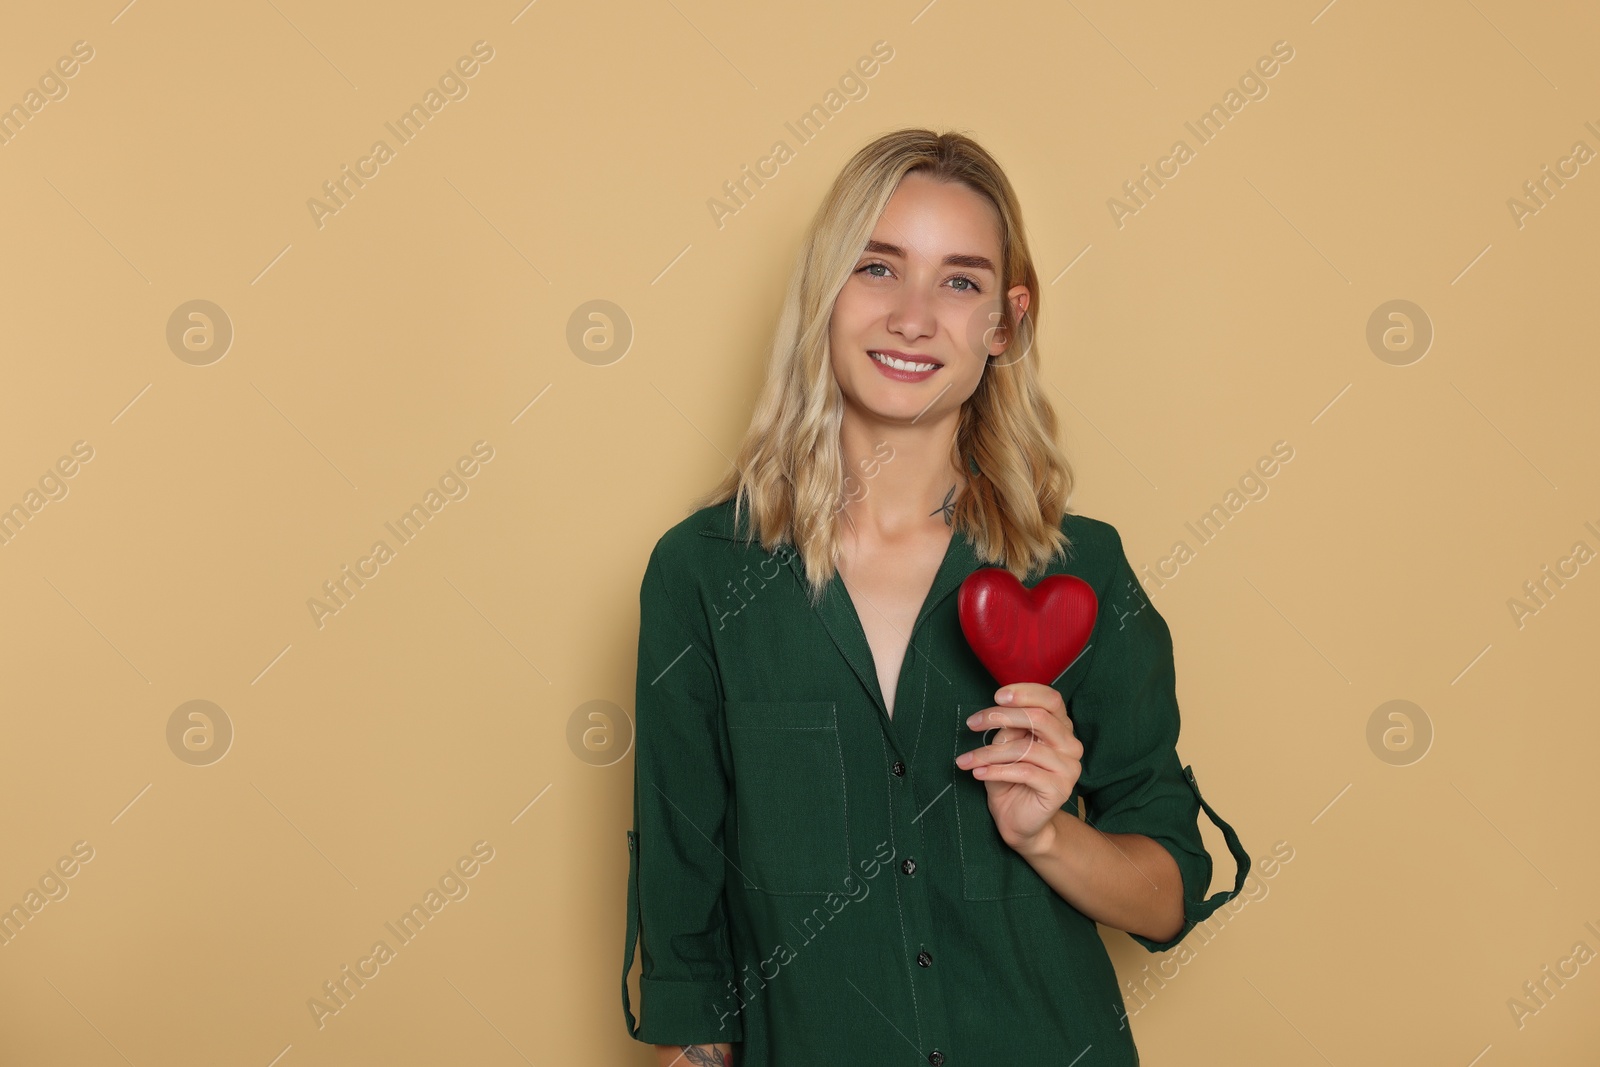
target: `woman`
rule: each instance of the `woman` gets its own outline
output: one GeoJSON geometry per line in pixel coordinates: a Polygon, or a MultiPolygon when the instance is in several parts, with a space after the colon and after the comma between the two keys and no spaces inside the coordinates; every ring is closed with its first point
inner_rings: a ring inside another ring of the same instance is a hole
{"type": "Polygon", "coordinates": [[[1174,663],[1168,626],[1144,597],[1113,526],[1064,510],[1073,483],[1038,369],[1038,285],[1012,187],[991,156],[961,134],[904,129],[873,141],[846,165],[809,228],[782,311],[767,378],[734,471],[653,549],[641,586],[636,773],[623,996],[630,1035],[657,1046],[659,1063],[769,1065],[1137,1064],[1117,981],[1095,923],[1126,930],[1149,951],[1167,950],[1242,888],[1251,859],[1178,761],[1174,663]],[[1018,683],[998,689],[961,635],[954,592],[978,566],[1003,566],[1026,582],[1061,572],[1089,581],[1100,607],[1088,646],[1052,684],[1018,683]],[[1213,868],[1197,826],[1202,808],[1221,827],[1239,868],[1234,888],[1206,899],[1213,868]],[[630,1010],[626,979],[639,942],[641,1021],[630,1010]]]}

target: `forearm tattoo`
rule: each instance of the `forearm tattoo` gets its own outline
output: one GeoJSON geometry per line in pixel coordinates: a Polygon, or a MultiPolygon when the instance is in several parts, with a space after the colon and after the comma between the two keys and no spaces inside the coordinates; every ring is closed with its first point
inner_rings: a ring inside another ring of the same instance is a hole
{"type": "Polygon", "coordinates": [[[701,1067],[733,1067],[734,1061],[732,1053],[724,1054],[714,1047],[703,1047],[698,1044],[684,1047],[683,1058],[684,1062],[701,1067]]]}

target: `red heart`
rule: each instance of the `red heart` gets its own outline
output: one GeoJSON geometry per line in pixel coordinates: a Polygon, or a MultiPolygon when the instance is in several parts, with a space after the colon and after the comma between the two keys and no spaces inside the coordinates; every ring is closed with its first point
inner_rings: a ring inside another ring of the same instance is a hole
{"type": "Polygon", "coordinates": [[[1097,617],[1098,603],[1091,585],[1076,576],[1061,574],[1046,577],[1029,590],[1011,572],[999,567],[978,568],[963,581],[958,594],[958,612],[962,631],[976,655],[1001,686],[1024,681],[1050,684],[1073,663],[1087,643],[1097,617]]]}

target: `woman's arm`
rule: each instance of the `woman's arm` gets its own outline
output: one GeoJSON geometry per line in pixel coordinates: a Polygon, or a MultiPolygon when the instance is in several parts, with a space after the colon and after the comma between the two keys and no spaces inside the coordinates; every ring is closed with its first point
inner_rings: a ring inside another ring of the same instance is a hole
{"type": "Polygon", "coordinates": [[[998,706],[971,717],[973,729],[1001,727],[993,742],[957,759],[986,782],[991,812],[1003,840],[1029,863],[1065,900],[1103,924],[1127,931],[1150,952],[1165,952],[1242,888],[1251,860],[1236,835],[1202,800],[1191,769],[1183,766],[1175,750],[1180,728],[1171,631],[1144,593],[1114,529],[1105,548],[1115,561],[1110,577],[1097,592],[1099,609],[1085,670],[1073,686],[1071,714],[1055,687],[1019,682],[996,693],[998,706]],[[1214,869],[1197,824],[1202,809],[1217,823],[1239,867],[1235,890],[1206,897],[1214,869]],[[1086,817],[1078,819],[1071,803],[1075,794],[1083,803],[1086,817]]]}
{"type": "Polygon", "coordinates": [[[744,1037],[738,998],[729,999],[737,971],[730,942],[728,903],[724,889],[733,844],[724,840],[724,826],[732,805],[732,779],[723,761],[721,679],[709,623],[697,604],[695,560],[674,538],[663,538],[651,556],[641,583],[639,649],[635,707],[634,828],[630,833],[630,875],[621,992],[628,1033],[639,1042],[673,1050],[659,1062],[676,1062],[681,1067],[731,1063],[725,1043],[738,1044],[744,1037]],[[626,980],[636,946],[640,959],[638,986],[643,1021],[634,1017],[626,980]]]}
{"type": "Polygon", "coordinates": [[[992,743],[958,756],[957,763],[985,782],[992,814],[1003,841],[1023,857],[1062,898],[1094,921],[1160,942],[1178,935],[1185,925],[1183,883],[1176,860],[1163,845],[1142,833],[1106,833],[1080,819],[1065,807],[1079,781],[1085,751],[1059,692],[1049,685],[1023,682],[1002,687],[995,695],[1002,705],[971,716],[966,725],[973,730],[999,728],[992,743]]]}
{"type": "Polygon", "coordinates": [[[668,1045],[657,1045],[658,1067],[700,1067],[704,1065],[711,1067],[734,1067],[733,1046],[731,1042],[707,1045],[696,1044],[688,1046],[668,1045]]]}
{"type": "Polygon", "coordinates": [[[1106,834],[1063,809],[1059,809],[1041,831],[1016,849],[1059,895],[1085,915],[1101,924],[1163,942],[1175,937],[1184,926],[1183,888],[1177,863],[1167,849],[1150,837],[1134,833],[1106,834]]]}

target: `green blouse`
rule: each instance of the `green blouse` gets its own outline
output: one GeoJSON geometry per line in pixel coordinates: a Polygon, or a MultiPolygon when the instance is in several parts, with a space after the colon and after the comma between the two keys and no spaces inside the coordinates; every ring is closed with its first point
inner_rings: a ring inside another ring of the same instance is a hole
{"type": "MultiPolygon", "coordinates": [[[[1139,1063],[1114,970],[1093,921],[1060,897],[1000,836],[988,810],[984,784],[953,761],[985,740],[963,720],[992,702],[997,687],[959,629],[956,590],[981,563],[964,531],[956,530],[913,627],[889,718],[866,637],[848,592],[836,574],[817,609],[808,604],[803,562],[787,545],[770,554],[734,529],[732,502],[700,509],[659,538],[642,576],[636,705],[634,828],[628,831],[629,873],[622,1000],[630,1035],[650,1044],[739,1042],[738,1067],[1045,1064],[1097,1067],[1139,1063]],[[629,1005],[628,980],[637,941],[641,960],[639,1021],[629,1005]]],[[[1176,753],[1179,720],[1170,629],[1142,592],[1113,525],[1070,514],[1061,523],[1073,546],[1048,572],[1077,574],[1097,591],[1099,614],[1088,646],[1056,681],[1084,750],[1081,777],[1069,806],[1102,831],[1146,834],[1171,851],[1181,872],[1186,922],[1178,936],[1161,944],[1130,934],[1150,952],[1167,950],[1241,890],[1251,861],[1234,831],[1214,813],[1176,753]],[[1234,888],[1205,898],[1213,870],[1197,824],[1202,808],[1221,830],[1238,867],[1234,888]]]]}

